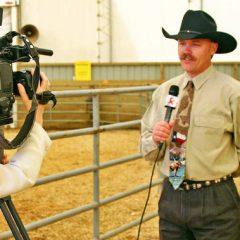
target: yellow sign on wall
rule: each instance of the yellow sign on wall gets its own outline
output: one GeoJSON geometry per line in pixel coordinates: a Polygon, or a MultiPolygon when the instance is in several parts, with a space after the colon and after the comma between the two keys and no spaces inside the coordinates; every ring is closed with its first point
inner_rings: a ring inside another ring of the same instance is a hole
{"type": "Polygon", "coordinates": [[[91,62],[87,61],[79,61],[75,62],[75,80],[77,80],[90,81],[91,79],[91,62]]]}

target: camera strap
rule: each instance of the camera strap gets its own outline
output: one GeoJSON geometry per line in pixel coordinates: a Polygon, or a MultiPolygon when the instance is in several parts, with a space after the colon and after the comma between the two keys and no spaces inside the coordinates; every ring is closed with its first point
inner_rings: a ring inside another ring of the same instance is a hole
{"type": "MultiPolygon", "coordinates": [[[[37,102],[35,91],[34,90],[34,95],[33,95],[31,107],[29,111],[21,128],[15,138],[11,141],[10,141],[4,137],[3,133],[0,133],[0,161],[1,159],[1,151],[3,151],[3,149],[14,149],[19,147],[25,140],[32,128],[35,118],[35,116],[38,104],[38,100],[37,102]]],[[[37,78],[38,80],[40,76],[39,67],[36,67],[34,73],[33,77],[33,81],[37,81],[37,78]]]]}
{"type": "Polygon", "coordinates": [[[13,35],[16,36],[18,35],[23,41],[28,50],[29,54],[34,61],[35,61],[36,65],[34,70],[32,84],[33,94],[31,107],[29,111],[21,128],[15,138],[11,141],[7,140],[4,136],[3,132],[0,132],[0,160],[2,159],[3,155],[3,150],[6,149],[13,149],[17,148],[22,145],[22,144],[26,139],[32,128],[34,123],[36,111],[38,106],[38,103],[36,95],[36,90],[38,86],[40,78],[40,67],[38,53],[34,46],[33,45],[25,36],[20,34],[16,32],[13,32],[13,35]]]}
{"type": "MultiPolygon", "coordinates": [[[[38,106],[38,100],[37,102],[36,92],[35,92],[38,85],[38,84],[35,86],[34,86],[32,102],[31,107],[20,130],[16,137],[10,142],[11,146],[11,147],[16,148],[20,146],[25,140],[29,133],[33,125],[35,118],[36,111],[38,106]]],[[[36,82],[38,83],[40,78],[40,69],[39,65],[36,65],[33,76],[33,85],[35,81],[36,82]]]]}
{"type": "Polygon", "coordinates": [[[56,104],[57,102],[56,96],[50,91],[48,90],[46,91],[45,91],[40,94],[36,94],[37,99],[39,104],[43,104],[44,105],[48,103],[50,101],[54,102],[53,103],[52,109],[56,104]]]}

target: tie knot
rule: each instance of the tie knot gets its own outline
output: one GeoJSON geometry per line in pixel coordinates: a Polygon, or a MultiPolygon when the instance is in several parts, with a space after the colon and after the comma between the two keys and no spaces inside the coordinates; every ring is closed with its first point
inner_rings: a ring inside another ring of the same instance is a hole
{"type": "Polygon", "coordinates": [[[186,87],[189,88],[194,88],[194,85],[192,80],[189,80],[186,87]]]}
{"type": "Polygon", "coordinates": [[[188,95],[192,96],[191,97],[192,99],[194,90],[194,85],[192,80],[189,80],[185,89],[188,93],[188,95]]]}

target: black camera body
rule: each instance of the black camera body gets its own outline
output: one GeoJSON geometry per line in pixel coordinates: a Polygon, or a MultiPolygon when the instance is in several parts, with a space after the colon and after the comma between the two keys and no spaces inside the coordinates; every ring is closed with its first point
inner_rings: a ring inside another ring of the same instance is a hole
{"type": "Polygon", "coordinates": [[[27,70],[25,71],[19,71],[13,72],[10,64],[6,62],[0,60],[0,125],[9,124],[13,122],[12,117],[12,110],[13,104],[15,101],[15,97],[13,96],[19,96],[19,93],[17,85],[19,83],[21,83],[24,87],[29,98],[30,99],[32,99],[34,92],[32,86],[32,77],[31,72],[27,70]]]}
{"type": "Polygon", "coordinates": [[[29,70],[26,70],[22,71],[17,71],[13,72],[13,93],[15,96],[19,96],[19,93],[17,85],[19,83],[21,83],[24,87],[29,98],[30,99],[32,99],[34,93],[34,89],[32,87],[32,75],[30,71],[29,70]]]}
{"type": "MultiPolygon", "coordinates": [[[[12,71],[12,63],[17,62],[28,62],[32,59],[31,53],[31,49],[27,46],[12,45],[12,41],[13,37],[18,36],[24,36],[14,31],[13,31],[8,33],[4,36],[0,38],[0,125],[9,124],[13,122],[12,113],[12,108],[15,101],[15,96],[19,96],[17,84],[20,83],[24,86],[29,99],[32,99],[34,92],[33,85],[33,79],[30,71],[12,71]]],[[[34,47],[36,53],[50,56],[54,53],[51,50],[34,47]]]]}
{"type": "Polygon", "coordinates": [[[5,62],[0,60],[0,125],[8,124],[13,122],[12,117],[12,110],[13,104],[15,100],[13,93],[13,75],[11,65],[5,62]]]}
{"type": "MultiPolygon", "coordinates": [[[[40,76],[40,71],[39,54],[51,56],[54,52],[51,50],[37,48],[23,35],[15,31],[11,31],[0,38],[0,125],[9,124],[13,122],[12,111],[15,100],[15,96],[19,96],[18,87],[18,83],[21,83],[24,87],[28,96],[32,101],[30,109],[25,118],[23,125],[14,139],[10,141],[5,138],[2,131],[0,131],[0,159],[2,159],[4,149],[14,149],[20,147],[27,137],[33,126],[38,105],[39,104],[46,104],[51,100],[53,103],[53,108],[57,102],[55,95],[51,91],[47,90],[37,93],[36,92],[38,86],[41,81],[40,76]],[[36,63],[33,75],[28,71],[19,71],[13,72],[12,63],[17,62],[27,62],[32,60],[36,63]],[[23,45],[12,45],[13,37],[18,37],[22,41],[23,45]]],[[[3,8],[0,8],[0,26],[2,23],[3,8]]]]}

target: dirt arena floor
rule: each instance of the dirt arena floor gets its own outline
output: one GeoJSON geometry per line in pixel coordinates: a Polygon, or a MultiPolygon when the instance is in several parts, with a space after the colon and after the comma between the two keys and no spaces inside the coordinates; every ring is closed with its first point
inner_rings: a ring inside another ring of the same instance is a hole
{"type": "MultiPolygon", "coordinates": [[[[11,196],[21,218],[25,224],[60,213],[92,202],[93,182],[92,174],[86,174],[28,189],[11,196]]],[[[92,136],[80,136],[78,137],[54,140],[52,146],[44,160],[39,177],[41,177],[64,171],[91,165],[92,163],[92,136]]],[[[149,182],[152,167],[146,160],[141,159],[135,161],[101,170],[100,179],[100,190],[101,198],[105,198],[122,191],[130,190],[138,185],[149,182]]],[[[30,239],[37,240],[89,240],[93,239],[92,235],[93,229],[92,224],[93,210],[81,214],[29,232],[30,239]]],[[[126,223],[135,220],[141,216],[147,195],[147,191],[142,192],[115,202],[105,205],[100,208],[100,231],[102,234],[126,223]]],[[[138,149],[139,130],[121,130],[101,133],[100,158],[102,162],[137,153],[138,149]]],[[[155,218],[142,225],[141,232],[141,240],[158,240],[158,219],[155,218]]],[[[112,240],[136,240],[138,227],[134,227],[129,230],[109,239],[112,240]]],[[[158,196],[158,187],[153,187],[146,212],[149,213],[157,210],[158,196]]],[[[4,218],[1,214],[0,219],[0,232],[9,230],[4,218]]],[[[5,130],[5,136],[15,136],[13,130],[5,130]]],[[[238,189],[240,190],[240,182],[237,178],[238,189]]],[[[14,154],[11,150],[8,155],[14,154]]]]}

